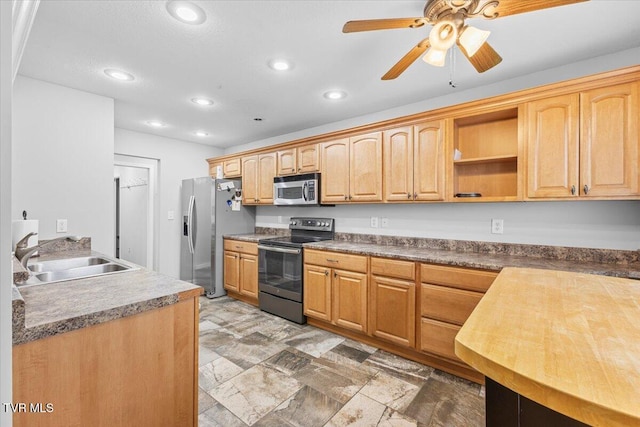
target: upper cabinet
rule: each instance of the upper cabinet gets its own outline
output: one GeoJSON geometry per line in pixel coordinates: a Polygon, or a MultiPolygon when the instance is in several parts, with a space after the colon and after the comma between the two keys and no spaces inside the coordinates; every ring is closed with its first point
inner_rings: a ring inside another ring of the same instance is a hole
{"type": "Polygon", "coordinates": [[[453,156],[453,201],[507,201],[521,199],[520,172],[518,167],[521,142],[521,135],[519,124],[520,108],[514,107],[500,110],[472,116],[461,117],[454,119],[453,156]]]}
{"type": "Polygon", "coordinates": [[[371,202],[382,201],[382,132],[368,134],[322,143],[321,148],[321,162],[322,166],[321,183],[322,203],[357,202],[371,202]]]}
{"type": "Polygon", "coordinates": [[[242,157],[242,164],[243,176],[242,174],[243,203],[248,205],[265,204],[269,205],[273,203],[273,179],[276,174],[276,152],[257,155],[242,157]]]}
{"type": "Polygon", "coordinates": [[[312,173],[320,171],[320,156],[318,144],[310,144],[303,146],[281,150],[277,152],[277,175],[279,176],[297,174],[312,173]]]}
{"type": "Polygon", "coordinates": [[[445,120],[440,120],[383,131],[384,186],[384,201],[389,202],[424,201],[431,201],[444,200],[445,156],[445,139],[444,134],[445,120]]]}
{"type": "Polygon", "coordinates": [[[230,159],[223,162],[223,177],[228,178],[241,177],[241,160],[239,157],[237,158],[230,159]]]}
{"type": "Polygon", "coordinates": [[[565,198],[582,197],[605,198],[624,198],[640,195],[638,170],[639,154],[638,123],[639,82],[633,82],[534,101],[527,103],[527,157],[528,161],[527,186],[527,198],[565,198]]]}

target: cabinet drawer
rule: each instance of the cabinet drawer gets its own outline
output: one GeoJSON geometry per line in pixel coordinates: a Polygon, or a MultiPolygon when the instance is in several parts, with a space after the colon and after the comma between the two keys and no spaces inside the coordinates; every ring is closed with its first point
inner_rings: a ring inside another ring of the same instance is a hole
{"type": "Polygon", "coordinates": [[[415,264],[414,262],[383,258],[373,257],[371,259],[371,273],[377,275],[402,279],[415,280],[415,264]]]}
{"type": "Polygon", "coordinates": [[[420,348],[421,350],[459,362],[464,363],[456,356],[454,351],[455,337],[460,329],[459,326],[430,319],[425,318],[421,318],[420,333],[420,348]]]}
{"type": "Polygon", "coordinates": [[[367,272],[367,256],[355,255],[324,251],[305,249],[304,252],[304,262],[307,264],[312,264],[334,268],[338,268],[351,271],[355,271],[365,273],[367,272]]]}
{"type": "Polygon", "coordinates": [[[482,297],[482,293],[434,285],[423,284],[421,286],[421,315],[424,316],[460,325],[464,324],[471,313],[482,297]]]}
{"type": "Polygon", "coordinates": [[[225,239],[224,242],[224,250],[231,251],[240,252],[253,255],[257,255],[258,253],[257,243],[249,242],[234,240],[229,240],[225,239]]]}
{"type": "Polygon", "coordinates": [[[421,282],[426,283],[443,285],[480,292],[486,292],[496,277],[498,273],[487,271],[427,264],[421,264],[421,282]]]}

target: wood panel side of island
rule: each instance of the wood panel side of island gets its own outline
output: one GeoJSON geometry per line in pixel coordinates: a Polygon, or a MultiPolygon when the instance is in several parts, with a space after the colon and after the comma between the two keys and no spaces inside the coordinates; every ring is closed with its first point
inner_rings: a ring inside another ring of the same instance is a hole
{"type": "Polygon", "coordinates": [[[25,403],[27,411],[14,413],[14,426],[191,426],[197,425],[198,297],[183,298],[176,304],[19,345],[13,346],[13,403],[25,403]],[[31,412],[31,405],[41,403],[42,412],[31,412]]]}

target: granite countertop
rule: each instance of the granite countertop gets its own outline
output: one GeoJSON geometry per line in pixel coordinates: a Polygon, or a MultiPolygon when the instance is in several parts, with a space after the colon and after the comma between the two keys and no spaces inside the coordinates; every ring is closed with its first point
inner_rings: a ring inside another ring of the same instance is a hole
{"type": "MultiPolygon", "coordinates": [[[[28,286],[13,286],[13,345],[20,344],[128,316],[176,303],[182,299],[189,298],[202,293],[202,288],[193,284],[151,271],[119,259],[118,261],[132,266],[136,269],[101,276],[28,286]]],[[[94,255],[105,256],[92,250],[72,250],[39,257],[38,261],[94,255]]]]}
{"type": "Polygon", "coordinates": [[[384,245],[334,240],[303,244],[304,248],[392,258],[421,262],[498,271],[505,267],[534,268],[577,272],[640,279],[640,264],[620,264],[533,257],[446,250],[398,245],[384,245]]]}
{"type": "Polygon", "coordinates": [[[250,234],[236,234],[224,235],[223,238],[226,239],[251,242],[257,243],[259,240],[280,237],[273,234],[255,233],[250,234]]]}

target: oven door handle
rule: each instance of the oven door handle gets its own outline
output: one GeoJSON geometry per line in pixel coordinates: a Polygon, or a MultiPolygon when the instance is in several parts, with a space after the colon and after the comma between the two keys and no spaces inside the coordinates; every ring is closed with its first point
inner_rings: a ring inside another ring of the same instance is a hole
{"type": "Polygon", "coordinates": [[[301,249],[293,249],[276,247],[272,246],[268,246],[258,245],[258,249],[263,250],[277,252],[291,254],[299,254],[301,253],[301,249]]]}

